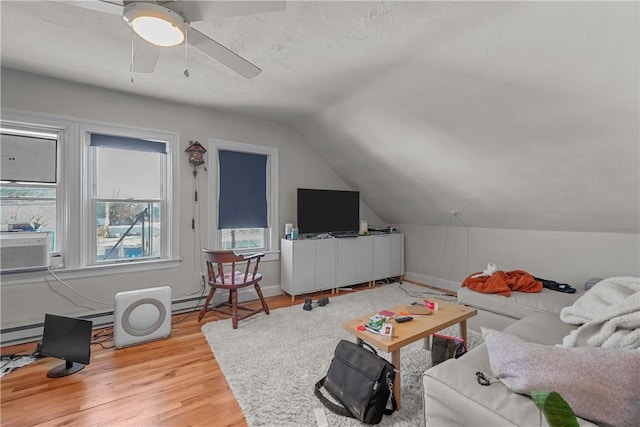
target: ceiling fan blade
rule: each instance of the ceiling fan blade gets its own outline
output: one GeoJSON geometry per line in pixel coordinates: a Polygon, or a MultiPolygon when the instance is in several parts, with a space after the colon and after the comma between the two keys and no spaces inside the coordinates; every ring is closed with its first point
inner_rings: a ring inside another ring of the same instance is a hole
{"type": "Polygon", "coordinates": [[[115,1],[109,1],[95,0],[93,1],[56,1],[56,3],[64,4],[85,9],[101,12],[107,13],[115,15],[122,16],[123,10],[123,5],[115,1]]]}
{"type": "Polygon", "coordinates": [[[188,41],[189,44],[236,72],[249,79],[256,77],[262,70],[245,59],[210,38],[192,27],[189,32],[188,41]]]}
{"type": "Polygon", "coordinates": [[[160,53],[161,47],[152,44],[146,41],[134,34],[134,39],[132,69],[133,72],[142,73],[153,73],[160,53]]]}
{"type": "Polygon", "coordinates": [[[286,1],[171,1],[162,3],[162,5],[182,14],[188,22],[195,22],[223,17],[241,16],[280,11],[286,8],[286,1]]]}

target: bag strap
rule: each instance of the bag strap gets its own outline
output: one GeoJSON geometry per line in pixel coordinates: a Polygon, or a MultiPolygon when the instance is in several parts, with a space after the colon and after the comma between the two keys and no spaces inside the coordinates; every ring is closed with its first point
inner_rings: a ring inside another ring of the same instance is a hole
{"type": "MultiPolygon", "coordinates": [[[[333,412],[339,415],[355,418],[347,409],[341,406],[336,404],[328,399],[322,394],[320,390],[324,385],[327,376],[325,376],[315,384],[315,388],[314,393],[323,404],[326,407],[333,412]]],[[[395,406],[395,398],[394,400],[394,408],[395,406]]]]}
{"type": "Polygon", "coordinates": [[[361,340],[358,340],[358,345],[363,346],[361,347],[366,347],[373,353],[377,356],[378,356],[378,354],[375,348],[369,344],[361,340]]]}
{"type": "Polygon", "coordinates": [[[392,407],[391,409],[388,409],[385,404],[384,414],[386,415],[390,415],[397,410],[397,403],[395,395],[393,391],[394,387],[393,388],[393,383],[388,379],[387,378],[388,385],[387,383],[390,392],[392,407]]]}
{"type": "MultiPolygon", "coordinates": [[[[328,399],[322,394],[320,390],[324,385],[327,376],[325,376],[315,384],[314,390],[314,394],[316,395],[323,405],[333,412],[339,415],[355,418],[347,409],[340,405],[336,404],[328,399]]],[[[385,404],[384,413],[386,415],[390,415],[394,413],[397,409],[397,402],[394,394],[393,393],[393,383],[388,384],[391,395],[392,408],[387,408],[385,404]]]]}

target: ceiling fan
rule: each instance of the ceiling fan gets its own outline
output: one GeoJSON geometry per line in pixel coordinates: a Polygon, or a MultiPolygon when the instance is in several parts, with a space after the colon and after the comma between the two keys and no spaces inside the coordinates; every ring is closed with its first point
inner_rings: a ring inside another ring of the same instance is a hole
{"type": "MultiPolygon", "coordinates": [[[[171,1],[121,1],[100,0],[96,1],[61,1],[57,2],[79,7],[119,15],[131,27],[133,34],[131,72],[150,73],[154,71],[161,49],[187,43],[236,72],[249,79],[257,76],[262,71],[258,67],[191,26],[191,23],[215,18],[265,13],[284,10],[286,6],[285,1],[189,1],[185,0],[171,1]]],[[[188,77],[188,71],[185,67],[184,73],[188,77]]]]}

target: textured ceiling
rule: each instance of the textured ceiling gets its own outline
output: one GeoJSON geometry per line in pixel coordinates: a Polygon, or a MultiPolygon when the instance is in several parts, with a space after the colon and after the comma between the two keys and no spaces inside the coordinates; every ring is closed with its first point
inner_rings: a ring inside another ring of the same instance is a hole
{"type": "Polygon", "coordinates": [[[264,70],[256,79],[247,80],[193,49],[189,51],[190,78],[184,78],[185,53],[182,47],[164,49],[154,74],[137,74],[130,82],[130,31],[120,17],[53,2],[1,2],[2,66],[133,93],[173,100],[288,124],[296,128],[379,216],[389,223],[447,225],[451,210],[461,211],[460,219],[469,226],[503,228],[607,232],[640,232],[639,4],[630,2],[287,2],[286,11],[251,16],[222,18],[193,25],[264,70]]]}

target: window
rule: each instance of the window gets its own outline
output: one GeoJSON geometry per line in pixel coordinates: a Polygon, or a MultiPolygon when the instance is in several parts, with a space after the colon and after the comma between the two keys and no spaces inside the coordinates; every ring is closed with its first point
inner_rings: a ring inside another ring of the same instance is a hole
{"type": "Polygon", "coordinates": [[[56,117],[3,110],[2,127],[2,162],[0,185],[1,230],[24,229],[50,233],[53,250],[61,254],[65,270],[92,268],[91,274],[107,273],[113,268],[135,271],[146,269],[165,268],[169,263],[176,266],[179,258],[179,171],[180,151],[178,134],[174,133],[63,119],[56,117]],[[15,149],[19,155],[10,155],[15,149]]]}
{"type": "Polygon", "coordinates": [[[218,228],[221,233],[221,249],[264,249],[268,228],[267,205],[266,168],[268,155],[227,150],[218,150],[219,185],[218,202],[218,228]]]}
{"type": "Polygon", "coordinates": [[[86,175],[84,181],[83,219],[86,236],[82,241],[86,248],[82,262],[86,265],[105,265],[164,259],[178,259],[178,218],[179,204],[172,202],[178,200],[177,191],[179,149],[177,135],[163,133],[94,125],[81,128],[86,155],[86,175]]]}
{"type": "Polygon", "coordinates": [[[51,251],[56,251],[57,223],[57,145],[59,134],[55,130],[39,128],[35,126],[14,126],[5,123],[1,129],[2,157],[0,191],[0,210],[1,214],[0,231],[33,231],[50,233],[51,238],[51,251]]]}
{"type": "Polygon", "coordinates": [[[93,255],[96,262],[108,262],[138,258],[159,258],[162,254],[161,247],[162,235],[164,172],[163,164],[166,156],[166,143],[161,141],[152,141],[93,133],[90,137],[92,156],[93,200],[92,207],[95,214],[96,234],[96,243],[93,255]]]}
{"type": "Polygon", "coordinates": [[[211,192],[210,203],[211,232],[210,246],[222,249],[273,251],[277,251],[277,228],[278,184],[278,153],[276,148],[214,140],[210,140],[210,162],[211,171],[209,175],[211,192]]]}

